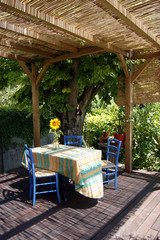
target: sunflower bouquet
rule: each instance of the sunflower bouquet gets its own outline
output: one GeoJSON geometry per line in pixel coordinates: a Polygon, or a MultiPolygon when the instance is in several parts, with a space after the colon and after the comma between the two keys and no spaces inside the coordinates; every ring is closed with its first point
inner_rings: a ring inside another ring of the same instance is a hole
{"type": "Polygon", "coordinates": [[[55,119],[51,119],[50,122],[50,128],[51,128],[49,132],[49,133],[53,133],[54,135],[54,139],[53,144],[57,142],[58,142],[58,141],[60,137],[63,133],[60,129],[59,129],[61,125],[61,121],[57,118],[53,118],[55,119]]]}

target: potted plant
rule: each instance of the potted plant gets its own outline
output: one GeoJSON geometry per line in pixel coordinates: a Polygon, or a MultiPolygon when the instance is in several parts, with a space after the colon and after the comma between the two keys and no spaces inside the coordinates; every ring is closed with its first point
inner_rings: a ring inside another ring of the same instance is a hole
{"type": "Polygon", "coordinates": [[[114,135],[113,133],[115,139],[119,140],[123,143],[121,143],[121,147],[125,146],[124,145],[125,135],[125,119],[124,112],[122,108],[119,108],[118,115],[118,120],[117,118],[115,127],[114,131],[114,135]]]}

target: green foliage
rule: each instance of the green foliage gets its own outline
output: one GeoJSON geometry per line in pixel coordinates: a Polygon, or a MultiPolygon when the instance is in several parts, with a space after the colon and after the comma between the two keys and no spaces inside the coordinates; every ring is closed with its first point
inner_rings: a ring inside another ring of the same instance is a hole
{"type": "MultiPolygon", "coordinates": [[[[115,54],[107,53],[100,56],[92,55],[84,56],[77,60],[78,64],[78,68],[76,74],[74,71],[74,60],[68,60],[51,64],[40,83],[39,90],[39,95],[40,113],[47,117],[52,115],[56,115],[72,110],[72,106],[69,105],[68,101],[70,92],[74,90],[71,88],[70,83],[72,79],[76,79],[78,86],[78,99],[74,99],[76,103],[80,98],[84,91],[87,87],[93,85],[95,89],[98,89],[104,82],[105,86],[100,92],[100,97],[106,100],[105,101],[107,104],[111,99],[111,98],[116,96],[117,88],[118,78],[122,73],[122,67],[120,62],[115,54]]],[[[16,108],[22,110],[27,108],[31,112],[31,104],[32,99],[31,90],[31,82],[16,61],[3,59],[0,59],[2,68],[0,81],[1,91],[4,90],[5,91],[0,93],[5,96],[2,102],[0,103],[4,106],[11,106],[16,105],[16,108]],[[10,94],[6,94],[6,88],[10,85],[10,90],[7,90],[10,94]]],[[[41,65],[37,63],[39,70],[41,70],[41,65]]],[[[30,67],[29,63],[28,65],[29,69],[30,67]]]]}
{"type": "Polygon", "coordinates": [[[73,70],[73,63],[70,59],[70,61],[67,61],[59,62],[55,64],[50,66],[44,76],[40,84],[40,97],[41,113],[45,114],[47,116],[46,117],[51,114],[53,115],[52,112],[57,113],[57,112],[61,113],[67,111],[70,107],[68,104],[68,97],[71,90],[68,85],[69,80],[73,77],[72,76],[71,74],[73,70]]]}
{"type": "MultiPolygon", "coordinates": [[[[6,148],[10,146],[11,144],[11,139],[14,137],[21,138],[25,140],[29,145],[33,144],[33,126],[32,115],[27,111],[26,110],[20,111],[16,109],[12,109],[2,108],[0,110],[0,127],[1,125],[0,134],[0,141],[2,145],[6,148]]],[[[41,133],[42,137],[47,131],[48,133],[49,126],[48,121],[41,117],[41,133]]],[[[22,145],[24,144],[23,142],[22,145]]]]}
{"type": "Polygon", "coordinates": [[[155,103],[153,104],[148,104],[141,106],[138,105],[134,107],[134,115],[133,113],[134,118],[133,139],[134,139],[133,144],[133,167],[136,168],[144,168],[148,170],[160,170],[160,123],[159,119],[160,115],[160,105],[159,103],[155,103]]]}
{"type": "Polygon", "coordinates": [[[15,85],[19,80],[19,77],[23,72],[20,66],[17,61],[8,59],[0,58],[0,89],[1,90],[5,87],[7,87],[14,82],[15,85]]]}
{"type": "Polygon", "coordinates": [[[28,108],[28,106],[31,110],[31,103],[32,99],[31,86],[31,82],[21,68],[17,61],[13,60],[6,59],[0,58],[0,73],[1,71],[0,78],[0,91],[1,97],[0,102],[1,106],[9,108],[9,107],[13,108],[16,104],[16,108],[23,109],[28,108]]]}
{"type": "MultiPolygon", "coordinates": [[[[48,123],[50,118],[55,116],[59,113],[72,110],[72,106],[69,105],[68,101],[70,92],[72,91],[70,82],[75,78],[78,85],[78,99],[74,99],[77,103],[87,87],[91,86],[95,89],[99,89],[103,84],[103,87],[88,109],[88,113],[84,125],[84,134],[87,144],[96,148],[98,147],[99,138],[103,131],[114,133],[119,125],[124,129],[124,109],[119,110],[116,104],[111,99],[116,98],[117,91],[118,77],[122,76],[122,67],[120,62],[115,54],[106,53],[100,56],[92,55],[84,56],[79,59],[79,66],[76,73],[74,71],[74,60],[68,60],[56,63],[49,67],[40,84],[39,89],[40,93],[39,95],[41,119],[41,136],[45,131],[49,132],[49,127],[48,123]],[[107,104],[111,101],[110,105],[107,104]]],[[[16,136],[26,139],[27,142],[32,142],[33,138],[32,115],[32,103],[31,82],[16,61],[0,58],[0,92],[1,96],[0,103],[3,108],[0,109],[0,127],[1,125],[0,135],[5,146],[9,146],[12,137],[16,136]]],[[[160,113],[160,107],[158,103],[156,104],[149,104],[142,106],[136,106],[133,110],[134,121],[133,136],[134,140],[133,145],[133,168],[145,168],[151,170],[160,170],[160,123],[159,119],[160,113]]],[[[37,63],[40,71],[42,65],[37,63]]],[[[126,63],[129,65],[129,61],[126,63]]]]}
{"type": "MultiPolygon", "coordinates": [[[[133,111],[134,120],[133,125],[133,168],[137,169],[138,168],[142,168],[150,170],[160,171],[160,123],[159,119],[160,115],[160,103],[155,103],[153,104],[147,104],[142,106],[140,105],[134,106],[133,111]]],[[[98,143],[99,143],[99,139],[104,129],[107,132],[111,131],[112,136],[116,127],[117,121],[120,117],[119,114],[124,115],[124,109],[119,107],[112,101],[110,105],[106,106],[96,97],[93,102],[89,112],[86,117],[84,127],[84,136],[86,141],[89,146],[93,146],[95,148],[99,148],[98,143]]],[[[121,149],[120,161],[124,163],[124,153],[125,149],[121,149]]]]}
{"type": "MultiPolygon", "coordinates": [[[[78,67],[77,71],[74,71],[75,63],[75,60],[68,60],[51,64],[40,83],[39,90],[39,95],[40,115],[47,119],[67,111],[72,111],[72,107],[68,101],[70,92],[75,90],[71,88],[71,82],[76,79],[78,90],[78,99],[73,100],[76,104],[87,87],[93,85],[93,88],[98,89],[105,82],[105,88],[101,89],[100,96],[104,99],[106,103],[110,101],[111,97],[115,95],[116,90],[117,86],[117,80],[118,76],[122,73],[122,68],[120,62],[115,54],[106,53],[100,56],[92,55],[82,57],[76,60],[76,63],[78,63],[78,67]]],[[[27,76],[23,71],[16,61],[1,59],[2,75],[0,81],[1,89],[1,93],[3,97],[1,105],[11,109],[16,105],[16,109],[28,111],[27,112],[28,117],[32,117],[32,99],[31,82],[27,76]],[[9,85],[9,89],[7,88],[9,85]]],[[[39,71],[41,70],[41,64],[37,64],[39,71]]],[[[14,130],[9,130],[10,133],[14,130]]],[[[75,119],[76,115],[72,117],[75,119]]],[[[30,64],[28,64],[30,70],[30,64]]],[[[6,135],[11,133],[4,134],[6,135]]]]}
{"type": "Polygon", "coordinates": [[[118,77],[122,76],[123,74],[122,67],[120,62],[115,54],[107,53],[103,53],[105,54],[101,56],[91,55],[81,57],[81,64],[78,70],[77,77],[77,78],[80,94],[83,92],[85,87],[90,86],[93,84],[98,88],[102,83],[105,83],[105,88],[104,88],[98,93],[101,99],[102,99],[107,103],[109,103],[112,98],[112,97],[116,97],[117,93],[118,81],[118,77]]]}
{"type": "MultiPolygon", "coordinates": [[[[114,54],[105,53],[105,54],[101,56],[91,55],[81,57],[78,61],[79,66],[75,77],[78,85],[78,99],[75,99],[75,103],[79,99],[87,87],[94,85],[98,89],[102,83],[105,83],[105,91],[103,88],[100,93],[101,97],[107,102],[109,102],[111,98],[116,96],[117,88],[118,78],[122,73],[122,68],[120,63],[116,55],[114,54]]],[[[67,60],[69,61],[58,62],[53,65],[49,67],[40,84],[40,98],[41,112],[48,115],[49,113],[53,114],[61,113],[72,110],[72,107],[68,103],[69,95],[71,91],[73,91],[70,87],[70,83],[73,78],[74,74],[74,65],[72,60],[67,60]]]]}
{"type": "Polygon", "coordinates": [[[123,134],[125,131],[125,108],[124,106],[120,106],[118,109],[118,110],[116,118],[114,125],[114,132],[118,134],[123,134]]]}
{"type": "Polygon", "coordinates": [[[110,105],[105,106],[106,105],[104,104],[105,108],[102,107],[97,104],[97,107],[96,105],[96,101],[98,104],[98,98],[97,95],[92,104],[92,106],[90,111],[86,116],[86,117],[84,125],[84,130],[83,130],[86,141],[89,146],[93,146],[94,148],[98,148],[99,139],[102,134],[103,130],[104,130],[108,133],[109,131],[111,136],[114,132],[115,124],[117,117],[118,111],[118,107],[114,102],[113,100],[112,100],[110,105]]]}

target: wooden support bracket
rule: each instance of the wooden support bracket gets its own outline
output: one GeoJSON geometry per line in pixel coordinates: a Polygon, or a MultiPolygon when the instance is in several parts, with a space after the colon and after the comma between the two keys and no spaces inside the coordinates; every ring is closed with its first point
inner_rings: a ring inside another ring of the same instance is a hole
{"type": "Polygon", "coordinates": [[[144,71],[155,59],[156,58],[151,58],[147,60],[141,65],[142,66],[138,69],[139,70],[135,72],[132,77],[131,80],[132,84],[144,71]]]}
{"type": "Polygon", "coordinates": [[[128,68],[124,58],[122,54],[117,54],[118,57],[122,64],[122,67],[126,78],[129,78],[130,76],[129,71],[128,73],[128,68]]]}

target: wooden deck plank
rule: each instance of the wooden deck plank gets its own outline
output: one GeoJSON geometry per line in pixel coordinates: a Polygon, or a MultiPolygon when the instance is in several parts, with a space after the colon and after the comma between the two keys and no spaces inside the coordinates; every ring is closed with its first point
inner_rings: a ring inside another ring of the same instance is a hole
{"type": "MultiPolygon", "coordinates": [[[[152,229],[156,230],[160,232],[160,215],[159,215],[152,227],[152,229]]],[[[160,204],[159,205],[158,204],[159,208],[156,210],[159,211],[160,214],[160,204]]]]}
{"type": "Polygon", "coordinates": [[[0,175],[0,202],[1,206],[0,211],[0,239],[40,239],[76,239],[91,239],[95,240],[104,239],[120,239],[125,232],[128,239],[132,232],[129,229],[135,228],[140,236],[145,225],[146,228],[145,237],[149,236],[153,237],[160,236],[159,223],[160,191],[160,176],[153,174],[139,171],[135,173],[128,174],[124,172],[118,176],[118,190],[114,191],[114,183],[104,185],[104,198],[99,200],[90,199],[70,190],[68,194],[68,202],[58,205],[56,194],[49,194],[38,196],[35,207],[32,206],[32,202],[28,197],[28,173],[23,169],[19,169],[0,175]]]}
{"type": "Polygon", "coordinates": [[[157,240],[159,240],[158,235],[158,231],[151,229],[149,229],[145,236],[146,236],[146,239],[157,240]]]}
{"type": "MultiPolygon", "coordinates": [[[[148,231],[148,229],[152,229],[151,228],[154,230],[160,231],[160,223],[158,227],[157,215],[159,213],[160,216],[160,202],[159,205],[158,202],[158,198],[156,202],[158,205],[157,205],[156,204],[155,209],[152,210],[154,211],[148,211],[148,214],[147,218],[143,222],[139,228],[136,232],[136,235],[144,237],[148,231]],[[154,225],[155,225],[155,227],[151,226],[154,225]],[[157,224],[156,222],[157,220],[157,224]]],[[[159,197],[160,200],[160,192],[157,197],[159,197]]],[[[149,204],[151,205],[154,203],[149,204]]],[[[146,209],[148,210],[148,208],[146,209]]],[[[145,212],[145,209],[144,210],[145,212]]]]}
{"type": "Polygon", "coordinates": [[[160,192],[153,191],[145,200],[133,214],[132,212],[132,215],[123,226],[124,227],[120,228],[116,235],[120,237],[120,236],[127,237],[128,233],[127,234],[126,231],[127,228],[127,232],[134,236],[137,235],[143,237],[145,237],[144,236],[148,230],[148,228],[151,228],[152,224],[153,224],[157,217],[157,213],[159,212],[160,213],[159,209],[160,205],[159,201],[160,197],[160,192]]]}

